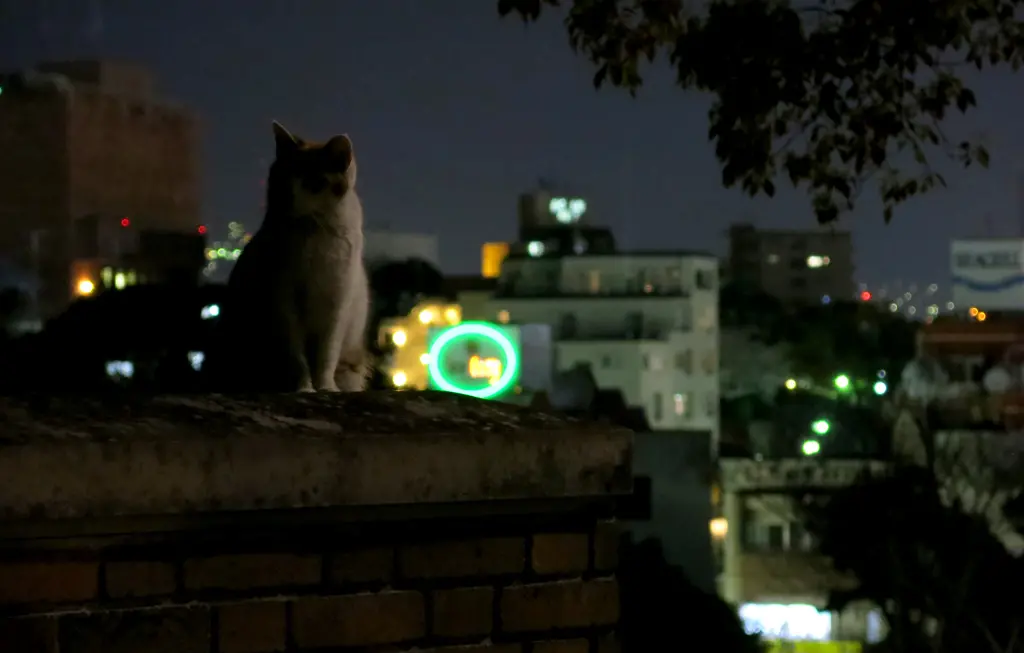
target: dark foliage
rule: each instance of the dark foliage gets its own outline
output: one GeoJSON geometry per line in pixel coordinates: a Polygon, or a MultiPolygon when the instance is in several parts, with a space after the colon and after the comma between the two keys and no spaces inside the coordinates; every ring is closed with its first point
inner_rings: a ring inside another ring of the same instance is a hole
{"type": "Polygon", "coordinates": [[[745,633],[734,609],[717,596],[701,591],[690,582],[680,568],[667,563],[659,540],[647,539],[638,543],[624,542],[620,554],[620,567],[618,573],[621,590],[621,630],[622,648],[625,653],[645,653],[673,648],[669,643],[686,641],[686,632],[694,632],[693,643],[702,642],[713,643],[713,650],[725,653],[762,653],[763,647],[759,637],[745,633]],[[681,624],[694,624],[693,628],[681,628],[681,624]]]}
{"type": "Polygon", "coordinates": [[[787,345],[795,373],[802,377],[808,377],[827,387],[835,375],[841,372],[858,379],[874,379],[878,369],[897,374],[914,355],[916,334],[919,324],[905,319],[875,302],[834,301],[827,305],[787,307],[774,298],[758,291],[749,291],[727,285],[721,289],[720,306],[723,326],[737,326],[754,327],[760,339],[767,345],[787,345]]]}
{"type": "Polygon", "coordinates": [[[611,85],[635,93],[643,85],[642,64],[667,57],[681,88],[709,92],[714,99],[709,115],[709,138],[714,141],[725,187],[738,186],[751,195],[773,196],[780,181],[808,190],[818,221],[827,224],[852,207],[868,181],[877,184],[887,222],[898,203],[947,183],[930,162],[936,155],[949,157],[961,165],[988,165],[988,152],[977,142],[957,140],[944,132],[943,124],[952,112],[965,112],[976,105],[975,94],[964,84],[964,71],[1005,64],[1015,70],[1021,65],[1024,23],[1017,18],[1021,0],[906,0],[898,2],[871,0],[711,0],[706,3],[687,3],[682,0],[498,0],[499,15],[516,14],[528,22],[562,6],[571,46],[596,65],[595,86],[611,85]]]}
{"type": "Polygon", "coordinates": [[[838,609],[855,600],[868,600],[883,609],[891,630],[888,643],[893,650],[1000,651],[1010,642],[1024,612],[1024,603],[1015,588],[1024,580],[1024,563],[1010,555],[992,534],[983,515],[967,513],[958,505],[944,505],[935,478],[927,468],[901,467],[887,475],[862,478],[860,482],[807,503],[808,528],[819,540],[821,552],[831,558],[838,570],[851,573],[859,583],[853,590],[832,593],[830,609],[838,609]],[[923,625],[922,616],[933,618],[939,626],[933,633],[923,625]]]}

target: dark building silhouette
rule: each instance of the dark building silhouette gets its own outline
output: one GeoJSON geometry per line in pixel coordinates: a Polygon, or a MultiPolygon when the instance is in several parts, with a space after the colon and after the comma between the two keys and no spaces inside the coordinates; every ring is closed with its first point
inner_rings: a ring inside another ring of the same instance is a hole
{"type": "Polygon", "coordinates": [[[155,93],[153,76],[137,65],[106,61],[72,61],[39,64],[35,69],[0,76],[0,256],[8,256],[41,280],[36,309],[45,317],[61,312],[76,295],[90,295],[102,287],[106,267],[113,287],[120,272],[123,286],[130,278],[160,280],[182,276],[198,276],[202,262],[202,247],[190,243],[178,248],[183,237],[202,242],[199,226],[199,176],[197,122],[190,112],[166,102],[155,93]]]}

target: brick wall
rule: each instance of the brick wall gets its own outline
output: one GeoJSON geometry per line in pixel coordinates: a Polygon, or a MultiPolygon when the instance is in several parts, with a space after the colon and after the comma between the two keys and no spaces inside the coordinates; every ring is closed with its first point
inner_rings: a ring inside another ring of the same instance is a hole
{"type": "Polygon", "coordinates": [[[362,393],[341,397],[44,399],[0,398],[0,414],[7,415],[0,450],[0,653],[240,653],[437,650],[508,653],[604,653],[616,650],[620,610],[618,567],[619,517],[631,491],[632,434],[527,411],[433,393],[362,393]]]}
{"type": "Polygon", "coordinates": [[[378,646],[469,651],[599,653],[616,650],[615,630],[619,617],[619,591],[615,576],[619,531],[614,522],[575,523],[555,531],[516,533],[492,521],[472,536],[464,529],[454,539],[430,537],[431,524],[423,524],[419,536],[407,531],[346,546],[352,535],[305,534],[289,543],[263,547],[229,541],[197,547],[184,540],[132,544],[71,541],[49,551],[7,551],[0,569],[0,650],[24,653],[126,653],[161,651],[180,653],[261,653],[378,646]]]}

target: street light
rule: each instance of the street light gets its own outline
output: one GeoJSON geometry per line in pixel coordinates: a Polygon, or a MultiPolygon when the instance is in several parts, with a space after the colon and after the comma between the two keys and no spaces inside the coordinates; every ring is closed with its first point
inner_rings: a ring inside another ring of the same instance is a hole
{"type": "Polygon", "coordinates": [[[887,384],[883,381],[879,380],[874,383],[873,388],[874,393],[879,396],[884,395],[887,391],[887,384]]]}
{"type": "Polygon", "coordinates": [[[826,435],[830,430],[830,424],[828,420],[824,419],[819,419],[812,423],[811,430],[818,435],[826,435]]]}
{"type": "Polygon", "coordinates": [[[849,388],[850,384],[850,379],[846,374],[841,374],[836,376],[834,380],[834,384],[837,389],[843,391],[849,388]]]}
{"type": "Polygon", "coordinates": [[[815,440],[808,439],[804,441],[801,448],[802,452],[805,456],[812,456],[818,454],[820,451],[820,443],[815,440]]]}

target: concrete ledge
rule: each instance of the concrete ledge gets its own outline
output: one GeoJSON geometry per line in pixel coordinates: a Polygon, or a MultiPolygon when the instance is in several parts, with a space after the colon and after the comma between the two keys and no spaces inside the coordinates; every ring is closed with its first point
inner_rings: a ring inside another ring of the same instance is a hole
{"type": "Polygon", "coordinates": [[[350,395],[282,395],[251,397],[200,396],[0,398],[0,529],[28,520],[186,515],[216,512],[375,506],[501,500],[613,496],[631,491],[632,433],[544,413],[442,393],[363,393],[350,395]]]}

